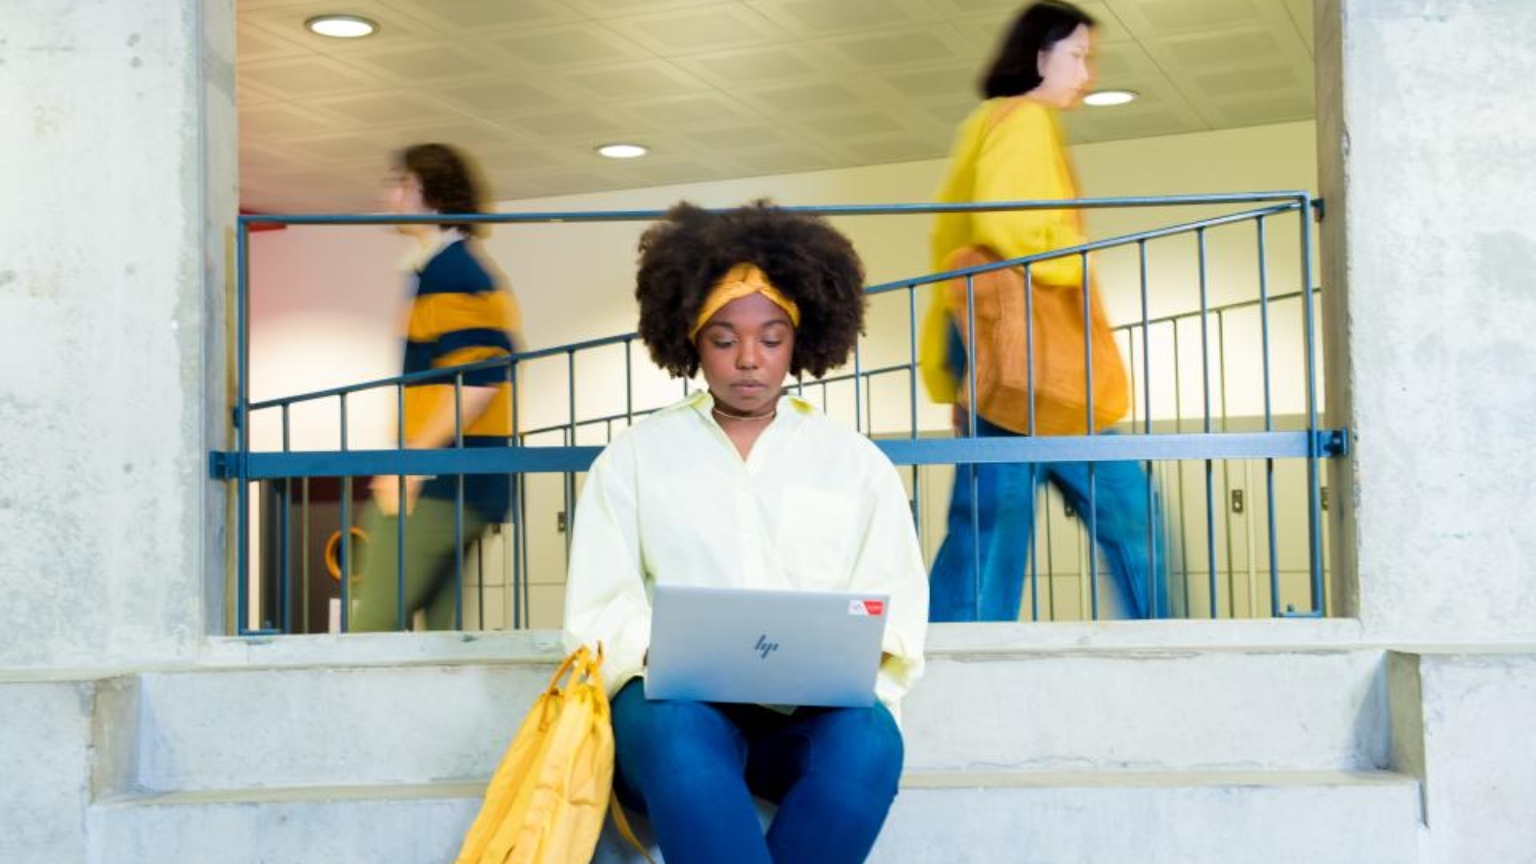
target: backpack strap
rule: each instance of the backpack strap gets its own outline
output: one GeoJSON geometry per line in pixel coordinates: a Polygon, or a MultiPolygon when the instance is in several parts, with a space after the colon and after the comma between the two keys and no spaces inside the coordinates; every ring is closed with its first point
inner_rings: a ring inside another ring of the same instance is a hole
{"type": "MultiPolygon", "coordinates": [[[[595,655],[588,656],[584,653],[581,660],[581,672],[590,679],[598,696],[602,713],[611,724],[611,707],[601,675],[600,668],[604,658],[604,647],[600,640],[596,646],[595,655]]],[[[609,808],[615,825],[622,837],[638,851],[649,864],[656,864],[646,847],[639,841],[632,828],[621,804],[618,800],[616,791],[610,788],[610,799],[609,808]]],[[[587,650],[583,646],[582,653],[587,650]]]]}
{"type": "Polygon", "coordinates": [[[645,859],[650,864],[656,864],[648,850],[638,839],[634,833],[621,804],[618,800],[616,792],[611,792],[610,803],[610,809],[615,825],[622,837],[634,847],[645,859]]]}

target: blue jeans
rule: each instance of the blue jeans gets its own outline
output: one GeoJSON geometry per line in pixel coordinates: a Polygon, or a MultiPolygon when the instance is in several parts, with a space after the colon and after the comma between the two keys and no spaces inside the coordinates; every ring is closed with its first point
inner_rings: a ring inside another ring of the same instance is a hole
{"type": "MultiPolygon", "coordinates": [[[[1022,590],[1034,528],[1034,511],[1038,483],[1048,480],[1054,484],[1085,523],[1092,512],[1099,548],[1103,551],[1127,609],[1138,619],[1167,615],[1165,538],[1157,492],[1153,489],[1149,511],[1149,478],[1139,462],[1093,462],[1091,503],[1089,463],[1003,463],[974,465],[976,522],[973,533],[971,466],[957,465],[946,534],[930,574],[930,621],[1018,621],[1022,590]]],[[[976,417],[978,437],[1010,436],[1017,434],[976,417]]]]}
{"type": "Polygon", "coordinates": [[[616,747],[615,787],[622,802],[647,815],[666,864],[780,864],[814,862],[853,864],[866,860],[896,794],[904,755],[901,733],[888,710],[880,702],[869,708],[800,708],[788,716],[760,706],[647,700],[640,679],[626,684],[611,701],[616,747]],[[765,838],[752,795],[779,804],[765,838]]]}

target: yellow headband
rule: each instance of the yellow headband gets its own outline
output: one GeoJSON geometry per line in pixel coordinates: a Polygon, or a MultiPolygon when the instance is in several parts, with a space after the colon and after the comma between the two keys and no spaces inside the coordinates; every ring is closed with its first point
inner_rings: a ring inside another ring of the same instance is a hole
{"type": "Polygon", "coordinates": [[[734,266],[712,287],[689,333],[689,338],[693,339],[715,314],[730,302],[759,292],[787,313],[793,327],[798,327],[800,320],[800,312],[797,304],[772,285],[765,273],[754,264],[742,263],[734,266]]]}

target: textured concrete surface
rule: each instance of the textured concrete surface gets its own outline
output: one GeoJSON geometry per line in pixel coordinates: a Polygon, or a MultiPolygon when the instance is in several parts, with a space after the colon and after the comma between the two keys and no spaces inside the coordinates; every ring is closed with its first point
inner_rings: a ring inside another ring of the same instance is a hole
{"type": "Polygon", "coordinates": [[[1333,481],[1344,531],[1333,536],[1359,580],[1353,606],[1370,638],[1387,641],[1528,641],[1536,636],[1535,519],[1528,518],[1531,478],[1536,476],[1536,449],[1530,446],[1536,415],[1531,381],[1536,372],[1536,289],[1536,210],[1532,209],[1531,141],[1535,139],[1536,54],[1529,45],[1536,28],[1536,4],[1522,0],[1323,0],[1317,6],[1320,173],[1329,216],[1324,223],[1324,284],[1333,320],[1344,323],[1344,340],[1331,345],[1330,413],[1354,431],[1353,453],[1346,470],[1333,481]]]}
{"type": "Polygon", "coordinates": [[[908,766],[920,769],[1000,767],[1052,770],[1191,769],[1195,768],[1290,769],[1377,768],[1388,764],[1386,700],[1380,652],[1184,651],[1146,650],[1085,653],[1054,652],[981,655],[954,654],[930,658],[927,675],[904,706],[904,726],[909,736],[908,766]]]}
{"type": "MultiPolygon", "coordinates": [[[[909,770],[1009,767],[1029,771],[1222,768],[1229,769],[1370,769],[1388,764],[1389,728],[1381,652],[1268,651],[1029,652],[935,655],[926,676],[903,708],[909,770]]],[[[161,791],[238,789],[480,779],[486,777],[553,669],[550,663],[483,664],[197,670],[143,674],[138,688],[140,728],[136,788],[161,791]]]]}
{"type": "MultiPolygon", "coordinates": [[[[1038,775],[1022,781],[1012,775],[909,775],[871,859],[874,864],[998,861],[1169,864],[1292,864],[1302,860],[1318,864],[1412,864],[1417,858],[1418,795],[1415,782],[1390,774],[1354,775],[1324,772],[1292,774],[1235,773],[1143,774],[1126,783],[1085,780],[1082,775],[1038,775]]],[[[221,864],[274,861],[296,864],[367,861],[371,864],[409,864],[449,860],[477,808],[477,788],[444,784],[418,787],[327,789],[239,796],[185,795],[115,800],[92,809],[93,864],[180,861],[221,864]]],[[[631,864],[642,860],[608,830],[595,861],[604,864],[631,864]]]]}
{"type": "Polygon", "coordinates": [[[1536,654],[1416,654],[1395,658],[1394,666],[1413,666],[1422,697],[1418,712],[1409,715],[1409,723],[1399,724],[1410,737],[1415,725],[1422,731],[1417,743],[1418,761],[1405,760],[1404,771],[1418,771],[1423,780],[1428,831],[1423,864],[1457,864],[1480,861],[1519,864],[1536,861],[1536,822],[1530,817],[1536,798],[1536,747],[1531,747],[1531,719],[1536,716],[1536,654]]]}
{"type": "Polygon", "coordinates": [[[91,681],[64,681],[0,684],[0,811],[0,860],[9,864],[70,864],[84,860],[85,843],[82,822],[90,799],[92,722],[95,686],[91,681]]]}
{"type": "Polygon", "coordinates": [[[222,294],[224,236],[213,229],[234,217],[233,33],[232,0],[55,3],[44,0],[6,2],[1,53],[0,185],[8,203],[0,212],[5,253],[0,263],[0,339],[8,357],[0,381],[0,574],[6,579],[6,602],[0,605],[0,667],[105,664],[191,657],[209,622],[209,584],[208,535],[207,433],[224,391],[222,311],[208,303],[211,292],[222,294]],[[225,18],[223,38],[204,39],[204,24],[225,18]],[[217,127],[204,123],[216,107],[226,120],[217,127]]]}
{"type": "Polygon", "coordinates": [[[488,666],[441,666],[193,672],[146,675],[142,685],[142,725],[138,787],[163,791],[484,779],[495,766],[553,669],[545,665],[512,664],[488,666]]]}

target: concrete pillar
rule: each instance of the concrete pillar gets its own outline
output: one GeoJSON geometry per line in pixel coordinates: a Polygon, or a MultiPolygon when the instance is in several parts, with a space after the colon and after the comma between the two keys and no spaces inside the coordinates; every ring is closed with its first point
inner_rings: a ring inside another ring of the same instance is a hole
{"type": "Polygon", "coordinates": [[[1358,577],[1341,610],[1362,619],[1367,637],[1388,641],[1506,642],[1536,639],[1536,446],[1536,215],[1531,157],[1536,131],[1535,5],[1528,0],[1317,0],[1319,181],[1325,201],[1323,281],[1332,322],[1342,322],[1329,345],[1329,413],[1353,429],[1353,455],[1334,478],[1340,564],[1358,577]]]}
{"type": "Polygon", "coordinates": [[[222,630],[224,559],[223,489],[207,480],[207,450],[225,445],[228,408],[226,299],[230,231],[236,208],[233,0],[5,0],[0,28],[0,229],[0,347],[0,667],[99,666],[189,657],[208,632],[222,630]]]}

